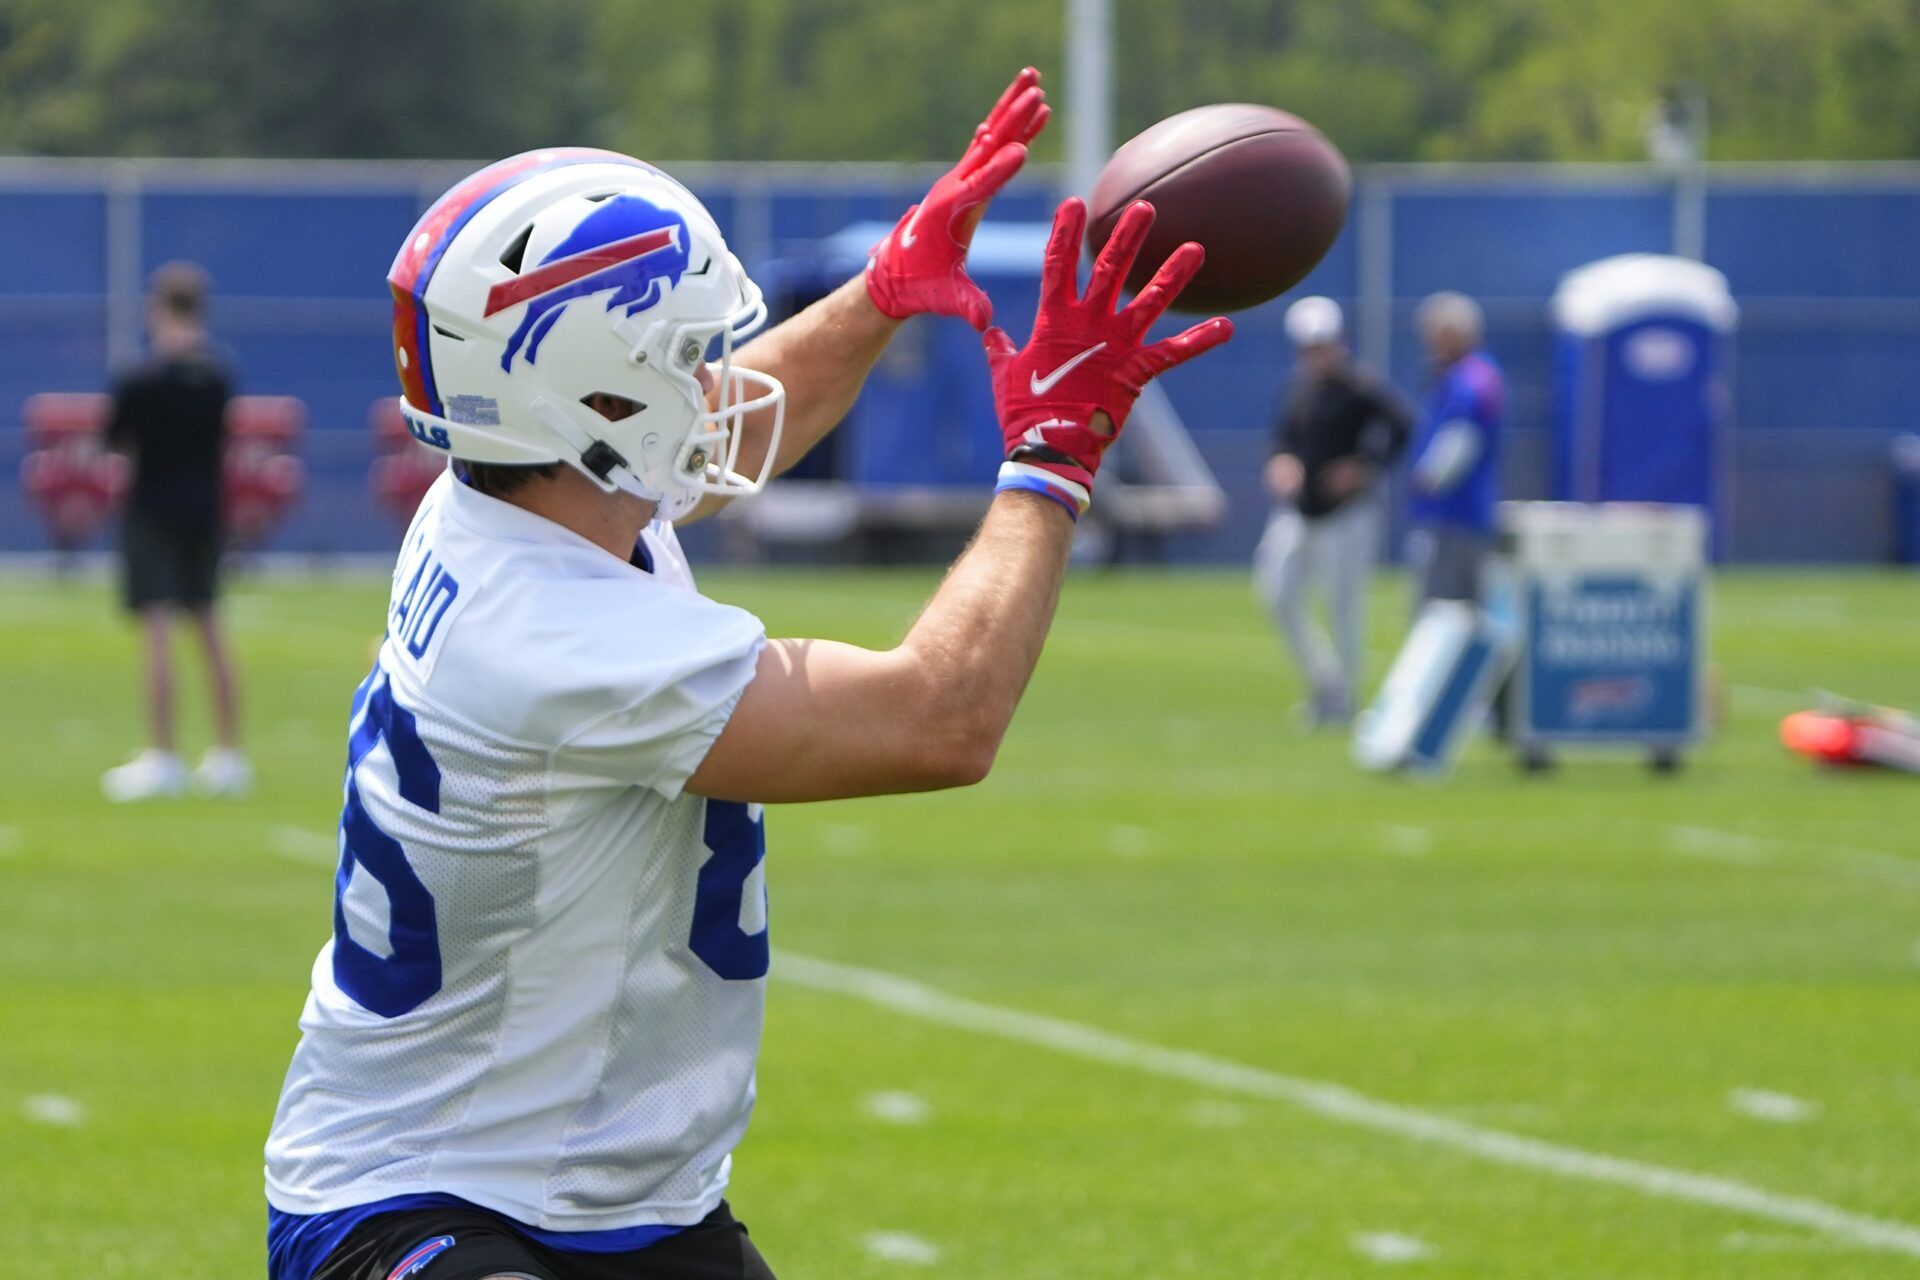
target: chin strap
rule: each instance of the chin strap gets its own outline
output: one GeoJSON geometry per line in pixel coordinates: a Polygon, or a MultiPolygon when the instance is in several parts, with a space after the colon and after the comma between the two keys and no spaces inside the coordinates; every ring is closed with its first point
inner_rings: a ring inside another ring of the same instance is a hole
{"type": "Polygon", "coordinates": [[[630,467],[626,458],[604,440],[595,440],[581,455],[581,464],[601,481],[606,482],[613,469],[630,467]]]}
{"type": "Polygon", "coordinates": [[[628,487],[612,477],[615,471],[623,470],[632,475],[631,463],[608,442],[585,431],[566,410],[547,397],[534,398],[531,407],[545,425],[575,453],[581,468],[596,480],[602,488],[611,491],[628,487]]]}

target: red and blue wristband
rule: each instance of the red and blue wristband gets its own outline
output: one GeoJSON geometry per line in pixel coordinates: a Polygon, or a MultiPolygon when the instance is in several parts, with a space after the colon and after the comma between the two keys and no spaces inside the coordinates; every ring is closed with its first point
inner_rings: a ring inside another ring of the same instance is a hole
{"type": "Polygon", "coordinates": [[[1090,504],[1090,492],[1088,488],[1041,466],[1024,462],[1010,460],[1003,463],[998,474],[995,492],[1022,490],[1038,493],[1060,503],[1076,521],[1090,504]]]}

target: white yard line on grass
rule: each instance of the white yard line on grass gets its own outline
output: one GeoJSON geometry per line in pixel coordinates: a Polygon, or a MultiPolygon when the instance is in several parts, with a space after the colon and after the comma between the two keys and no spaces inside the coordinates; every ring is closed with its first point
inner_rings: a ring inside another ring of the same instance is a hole
{"type": "Polygon", "coordinates": [[[1378,828],[1376,834],[1377,842],[1382,851],[1398,857],[1414,858],[1423,857],[1430,853],[1434,843],[1434,833],[1428,828],[1403,824],[1385,824],[1378,828]]]}
{"type": "Polygon", "coordinates": [[[324,834],[289,824],[276,824],[268,829],[266,845],[269,851],[282,858],[311,865],[332,867],[339,863],[339,854],[336,834],[324,834]]]}
{"type": "Polygon", "coordinates": [[[1550,1128],[1560,1124],[1560,1118],[1552,1108],[1541,1104],[1518,1101],[1450,1104],[1444,1109],[1444,1113],[1470,1122],[1519,1124],[1540,1128],[1550,1128]]]}
{"type": "Polygon", "coordinates": [[[1920,861],[1884,850],[1835,843],[1815,838],[1786,838],[1759,836],[1716,828],[1687,825],[1666,826],[1668,848],[1676,854],[1743,867],[1784,866],[1778,853],[1797,854],[1801,867],[1808,867],[1816,859],[1863,880],[1920,888],[1920,861]]]}
{"type": "Polygon", "coordinates": [[[782,952],[773,967],[775,975],[798,986],[850,996],[909,1017],[1186,1082],[1205,1088],[1287,1103],[1327,1119],[1569,1179],[1616,1186],[1659,1198],[1713,1207],[1759,1219],[1814,1230],[1859,1246],[1920,1258],[1920,1226],[1858,1214],[1814,1199],[1773,1192],[1735,1180],[1589,1151],[1471,1124],[1418,1108],[1379,1100],[1338,1084],[1285,1075],[1195,1051],[1171,1049],[1074,1022],[957,997],[893,974],[782,952]]]}
{"type": "Polygon", "coordinates": [[[42,1124],[58,1127],[73,1128],[82,1125],[85,1119],[85,1109],[79,1101],[62,1095],[44,1094],[26,1097],[22,1103],[22,1112],[29,1120],[42,1124]]]}
{"type": "Polygon", "coordinates": [[[832,824],[820,829],[819,838],[821,846],[825,852],[838,856],[852,856],[864,852],[869,842],[867,832],[859,826],[847,824],[832,824]]]}
{"type": "Polygon", "coordinates": [[[1791,1124],[1804,1123],[1817,1117],[1822,1109],[1820,1104],[1775,1091],[1751,1088],[1737,1088],[1728,1095],[1728,1104],[1731,1109],[1750,1118],[1778,1124],[1791,1124]]]}
{"type": "Polygon", "coordinates": [[[1740,866],[1763,866],[1769,861],[1764,850],[1764,841],[1752,836],[1711,828],[1683,825],[1667,827],[1668,846],[1672,852],[1694,858],[1740,866]]]}
{"type": "Polygon", "coordinates": [[[868,1253],[877,1259],[919,1266],[930,1266],[939,1262],[942,1253],[939,1247],[917,1236],[902,1232],[877,1231],[867,1234],[864,1242],[868,1253]]]}
{"type": "Polygon", "coordinates": [[[1881,850],[1804,840],[1782,842],[1796,846],[1833,855],[1869,874],[1873,878],[1920,888],[1920,860],[1881,850]]]}
{"type": "Polygon", "coordinates": [[[1378,1263],[1399,1264],[1423,1261],[1435,1256],[1433,1247],[1418,1238],[1396,1232],[1369,1232],[1356,1234],[1352,1239],[1352,1245],[1356,1252],[1378,1263]]]}
{"type": "Polygon", "coordinates": [[[871,1093],[863,1099],[862,1108],[867,1115],[884,1122],[904,1126],[917,1126],[925,1124],[931,1115],[931,1107],[922,1097],[907,1091],[888,1090],[871,1093]]]}
{"type": "Polygon", "coordinates": [[[280,722],[272,727],[269,735],[276,743],[300,746],[322,740],[322,727],[312,720],[302,719],[288,719],[280,722]]]}

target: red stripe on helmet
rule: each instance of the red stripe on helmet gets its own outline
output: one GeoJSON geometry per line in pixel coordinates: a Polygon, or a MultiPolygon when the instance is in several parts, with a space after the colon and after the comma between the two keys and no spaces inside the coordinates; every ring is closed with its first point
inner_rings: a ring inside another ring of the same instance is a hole
{"type": "Polygon", "coordinates": [[[548,263],[533,271],[495,285],[490,289],[484,314],[488,316],[600,271],[672,246],[676,240],[677,227],[663,227],[548,263]]]}

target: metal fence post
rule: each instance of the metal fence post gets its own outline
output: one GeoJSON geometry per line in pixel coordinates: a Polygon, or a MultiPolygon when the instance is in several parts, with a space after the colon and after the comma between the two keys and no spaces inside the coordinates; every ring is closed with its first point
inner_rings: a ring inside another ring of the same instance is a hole
{"type": "Polygon", "coordinates": [[[1393,278],[1393,188],[1391,179],[1369,173],[1361,179],[1356,250],[1356,277],[1358,290],[1356,330],[1359,356],[1386,377],[1391,371],[1394,291],[1393,278]]]}
{"type": "Polygon", "coordinates": [[[137,166],[131,162],[113,163],[107,175],[105,230],[105,346],[109,371],[116,370],[137,359],[141,350],[140,315],[143,281],[142,180],[137,166]]]}

